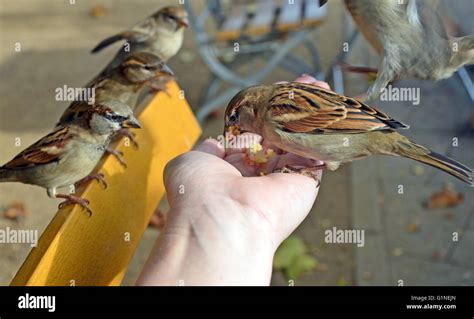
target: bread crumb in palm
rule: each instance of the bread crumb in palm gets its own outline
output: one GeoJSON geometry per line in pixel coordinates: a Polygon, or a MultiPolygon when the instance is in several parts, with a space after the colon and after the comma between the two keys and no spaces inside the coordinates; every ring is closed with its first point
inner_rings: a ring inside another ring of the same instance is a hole
{"type": "Polygon", "coordinates": [[[264,150],[261,144],[259,143],[254,143],[248,148],[247,153],[250,165],[257,165],[267,163],[269,159],[273,157],[276,153],[271,149],[264,150]]]}

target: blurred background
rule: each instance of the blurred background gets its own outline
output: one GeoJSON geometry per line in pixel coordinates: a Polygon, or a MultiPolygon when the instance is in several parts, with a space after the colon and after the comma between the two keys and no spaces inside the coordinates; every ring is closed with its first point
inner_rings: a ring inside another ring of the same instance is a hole
{"type": "MultiPolygon", "coordinates": [[[[385,157],[377,157],[344,166],[337,171],[325,173],[318,199],[309,216],[278,254],[272,284],[277,285],[422,285],[474,285],[474,205],[473,190],[447,175],[411,161],[385,157]],[[365,231],[365,245],[359,248],[354,244],[329,244],[324,241],[324,231],[334,227],[341,229],[359,229],[365,231]],[[453,233],[460,235],[453,241],[453,233]]],[[[52,128],[68,103],[55,101],[55,89],[62,86],[82,87],[105,66],[119,48],[119,44],[94,55],[89,52],[102,39],[128,28],[165,5],[178,4],[178,0],[81,0],[71,4],[69,0],[0,0],[0,164],[5,163],[52,128]],[[21,44],[21,52],[14,51],[17,43],[21,44]],[[19,137],[21,141],[21,147],[14,145],[19,137]]],[[[221,95],[236,88],[228,83],[214,90],[215,96],[205,97],[216,61],[238,71],[244,80],[258,75],[277,53],[287,49],[295,56],[307,62],[310,68],[290,58],[281,59],[258,81],[264,83],[295,79],[300,71],[323,78],[339,80],[338,89],[344,84],[345,95],[353,96],[366,92],[371,80],[366,75],[344,74],[344,82],[330,68],[351,33],[352,24],[341,0],[332,0],[303,28],[293,25],[289,13],[287,24],[280,35],[260,33],[255,41],[246,39],[235,40],[232,35],[221,35],[222,51],[203,51],[203,36],[217,37],[211,16],[206,19],[202,30],[187,29],[182,51],[168,63],[174,71],[190,105],[201,117],[204,138],[221,134],[223,123],[223,109],[230,98],[221,95]],[[232,47],[236,43],[263,43],[263,47],[248,55],[256,58],[241,64],[232,47]],[[318,52],[320,67],[315,69],[314,53],[310,46],[318,52]],[[203,114],[202,105],[215,105],[203,114]],[[219,55],[209,62],[209,54],[219,55]],[[298,37],[306,40],[297,44],[298,37]]],[[[376,105],[395,118],[412,126],[407,135],[414,140],[474,168],[474,105],[459,77],[455,75],[450,79],[438,82],[396,81],[395,87],[420,87],[421,103],[416,107],[410,102],[383,101],[376,105]]],[[[55,214],[58,201],[49,199],[42,188],[19,184],[0,184],[0,228],[37,229],[41,233],[55,214]]],[[[0,244],[0,285],[8,285],[30,250],[30,245],[0,244]]],[[[474,0],[450,1],[443,12],[455,22],[450,28],[457,34],[474,33],[474,0]]],[[[146,232],[130,266],[123,285],[133,285],[159,233],[159,229],[150,227],[146,232]]],[[[343,54],[346,61],[353,64],[376,67],[380,59],[359,35],[343,54]]],[[[204,0],[192,0],[195,15],[199,15],[208,3],[204,0]]],[[[221,10],[226,15],[235,14],[230,6],[221,10]]],[[[231,1],[234,6],[243,1],[231,1]]],[[[160,209],[166,212],[166,202],[160,209]]],[[[248,10],[259,12],[257,7],[248,10]]]]}

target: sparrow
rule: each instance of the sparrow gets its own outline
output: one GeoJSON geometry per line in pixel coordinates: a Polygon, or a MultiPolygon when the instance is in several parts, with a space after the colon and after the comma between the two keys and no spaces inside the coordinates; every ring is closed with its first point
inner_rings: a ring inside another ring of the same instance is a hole
{"type": "Polygon", "coordinates": [[[95,53],[100,51],[104,48],[118,41],[126,41],[127,45],[120,49],[110,64],[102,71],[101,75],[106,73],[117,66],[130,54],[137,51],[147,51],[156,55],[165,62],[177,54],[182,47],[185,30],[189,25],[187,14],[183,6],[168,6],[162,8],[152,15],[138,23],[129,30],[120,33],[110,37],[100,42],[91,52],[95,53]]]}
{"type": "Polygon", "coordinates": [[[298,170],[288,166],[285,171],[295,171],[309,176],[316,170],[324,168],[333,171],[342,164],[374,155],[391,155],[409,158],[445,171],[474,187],[474,175],[472,169],[456,161],[413,142],[397,131],[401,129],[408,129],[408,126],[390,117],[381,111],[356,100],[313,85],[294,82],[250,87],[238,93],[229,103],[225,113],[225,123],[224,136],[238,135],[244,132],[251,132],[262,136],[264,140],[282,150],[307,158],[324,162],[320,167],[310,167],[298,170]]]}
{"type": "MultiPolygon", "coordinates": [[[[155,90],[165,90],[165,84],[174,77],[174,74],[164,62],[154,54],[145,52],[134,52],[121,63],[121,65],[109,72],[110,73],[98,78],[89,83],[87,87],[94,89],[94,97],[95,103],[100,103],[112,100],[118,101],[130,106],[132,111],[136,113],[138,97],[148,88],[155,90]]],[[[74,102],[65,110],[56,126],[67,125],[76,119],[77,115],[84,111],[87,104],[74,102]]],[[[135,140],[133,134],[127,129],[122,129],[115,134],[115,136],[127,136],[134,145],[138,146],[135,140]]],[[[113,154],[120,162],[124,167],[126,164],[121,153],[114,150],[108,149],[107,152],[113,154]]]]}
{"type": "Polygon", "coordinates": [[[438,14],[433,6],[425,0],[407,0],[403,1],[395,0],[374,1],[370,0],[344,0],[346,7],[350,13],[358,29],[369,43],[382,58],[378,71],[377,79],[368,92],[368,99],[372,100],[378,98],[382,90],[393,80],[412,77],[424,80],[439,80],[449,78],[463,65],[474,63],[474,35],[459,37],[448,36],[443,20],[438,14]]]}
{"type": "MultiPolygon", "coordinates": [[[[134,52],[129,56],[117,67],[108,72],[109,73],[91,81],[86,87],[94,90],[94,102],[99,102],[111,100],[116,100],[128,105],[135,111],[138,107],[137,102],[139,97],[144,90],[148,88],[155,91],[164,90],[164,85],[169,81],[174,78],[174,73],[165,63],[162,59],[151,53],[145,52],[134,52]]],[[[59,124],[68,123],[71,118],[74,118],[75,108],[82,104],[72,103],[65,111],[59,120],[59,124]]]]}
{"type": "MultiPolygon", "coordinates": [[[[107,101],[91,107],[84,102],[78,102],[83,108],[68,125],[57,126],[52,132],[43,137],[38,141],[24,150],[7,163],[0,167],[0,182],[18,182],[40,186],[47,189],[48,196],[52,198],[61,198],[66,200],[58,208],[71,204],[78,204],[91,214],[88,200],[69,194],[57,194],[57,188],[63,187],[87,180],[103,155],[114,133],[123,128],[141,128],[128,105],[118,101],[107,101]]],[[[101,179],[101,174],[96,174],[93,179],[101,179]]]]}

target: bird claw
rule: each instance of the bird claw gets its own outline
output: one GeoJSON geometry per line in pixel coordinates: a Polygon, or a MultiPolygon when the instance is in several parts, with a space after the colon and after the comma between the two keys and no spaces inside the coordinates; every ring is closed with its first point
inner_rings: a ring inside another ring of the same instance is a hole
{"type": "Polygon", "coordinates": [[[104,189],[107,189],[107,183],[106,183],[104,174],[100,173],[95,173],[97,174],[91,174],[83,179],[75,183],[77,184],[74,185],[78,186],[85,183],[90,181],[95,180],[100,184],[102,185],[104,189]]]}
{"type": "Polygon", "coordinates": [[[66,200],[58,205],[58,209],[62,209],[67,206],[76,204],[81,206],[89,215],[90,218],[92,216],[92,212],[88,205],[90,204],[89,200],[85,199],[72,195],[57,195],[56,197],[58,198],[62,198],[66,199],[66,200]]]}
{"type": "Polygon", "coordinates": [[[139,148],[139,144],[137,142],[135,138],[135,134],[130,131],[131,130],[126,129],[122,129],[117,132],[116,136],[121,137],[127,137],[130,141],[137,149],[139,148]]]}
{"type": "Polygon", "coordinates": [[[111,149],[107,149],[106,152],[114,156],[120,163],[124,168],[127,168],[127,165],[125,159],[123,157],[124,153],[122,151],[111,149]]]}
{"type": "Polygon", "coordinates": [[[315,180],[317,184],[316,187],[320,187],[321,181],[317,173],[319,171],[326,168],[326,164],[316,166],[312,167],[297,168],[289,166],[287,166],[273,170],[273,173],[283,173],[285,174],[294,173],[309,177],[315,180]]]}

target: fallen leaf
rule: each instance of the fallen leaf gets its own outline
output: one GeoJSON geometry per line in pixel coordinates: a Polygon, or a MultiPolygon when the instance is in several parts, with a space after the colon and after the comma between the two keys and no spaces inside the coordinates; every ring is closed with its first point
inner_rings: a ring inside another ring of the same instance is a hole
{"type": "Polygon", "coordinates": [[[392,255],[396,257],[398,257],[402,255],[403,253],[403,252],[402,248],[394,248],[393,252],[392,250],[392,255]]]}
{"type": "Polygon", "coordinates": [[[412,171],[415,176],[420,176],[424,174],[424,167],[420,165],[416,165],[412,166],[412,171]]]}
{"type": "Polygon", "coordinates": [[[442,256],[440,252],[438,251],[434,251],[431,256],[431,260],[434,261],[440,261],[442,256]]]}
{"type": "Polygon", "coordinates": [[[13,202],[13,203],[9,205],[5,210],[4,208],[3,214],[4,218],[17,221],[21,218],[26,217],[30,215],[30,213],[22,203],[18,202],[13,202]]]}
{"type": "Polygon", "coordinates": [[[290,265],[290,266],[283,270],[286,278],[295,280],[303,273],[309,271],[313,269],[317,266],[317,261],[312,256],[308,255],[301,255],[294,259],[293,261],[290,265]]]}
{"type": "Polygon", "coordinates": [[[407,225],[406,224],[405,231],[408,233],[417,233],[419,230],[419,224],[417,223],[411,223],[407,225]]]}
{"type": "Polygon", "coordinates": [[[107,8],[102,5],[95,5],[90,11],[90,15],[95,18],[102,18],[107,15],[108,10],[107,9],[107,8]]]}
{"type": "Polygon", "coordinates": [[[349,284],[349,283],[344,277],[340,277],[342,278],[339,278],[337,282],[337,286],[348,286],[349,284]]]}
{"type": "Polygon", "coordinates": [[[455,191],[450,187],[445,187],[442,191],[434,193],[430,198],[425,204],[425,207],[429,209],[435,209],[442,208],[453,207],[458,205],[464,201],[464,195],[455,191]]]}
{"type": "Polygon", "coordinates": [[[445,219],[450,220],[454,220],[455,216],[453,212],[449,212],[445,214],[444,217],[445,219]]]}
{"type": "Polygon", "coordinates": [[[273,265],[274,269],[282,271],[287,280],[295,280],[303,273],[313,269],[318,265],[317,260],[308,254],[308,249],[302,240],[295,236],[291,236],[282,243],[275,254],[273,265]]]}

